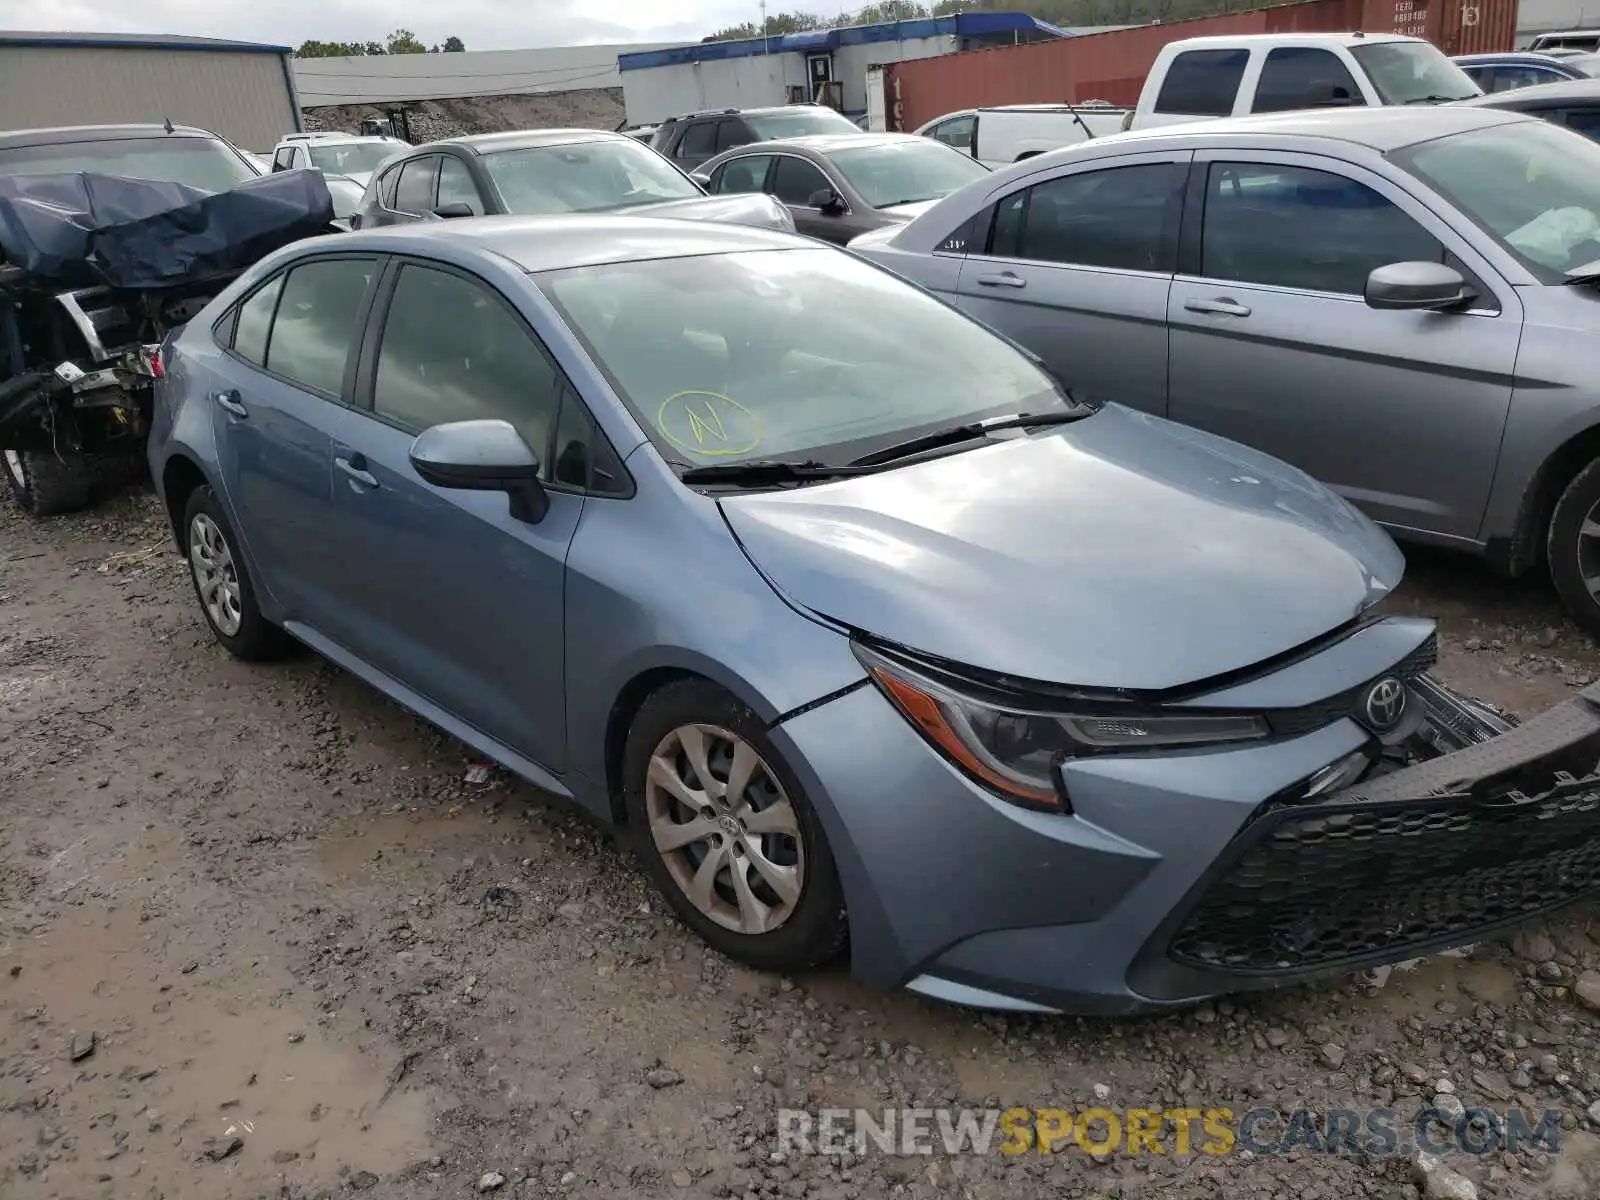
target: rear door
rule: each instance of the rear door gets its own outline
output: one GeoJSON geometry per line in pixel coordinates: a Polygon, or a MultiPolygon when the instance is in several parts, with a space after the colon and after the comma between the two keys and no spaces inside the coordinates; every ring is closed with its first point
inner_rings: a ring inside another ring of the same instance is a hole
{"type": "Polygon", "coordinates": [[[210,392],[223,486],[234,511],[239,514],[247,547],[287,618],[317,623],[335,600],[341,563],[329,551],[327,532],[332,500],[330,416],[343,405],[353,379],[353,350],[366,311],[378,262],[372,256],[326,256],[300,262],[261,285],[241,302],[224,342],[223,364],[210,392]]]}
{"type": "Polygon", "coordinates": [[[1358,166],[1314,155],[1211,151],[1197,153],[1178,274],[1171,291],[1170,417],[1237,440],[1298,465],[1389,525],[1467,539],[1479,528],[1506,420],[1521,325],[1520,301],[1463,238],[1399,186],[1358,166]],[[1365,305],[1366,278],[1374,268],[1402,261],[1449,262],[1475,283],[1481,299],[1467,312],[1380,311],[1365,305]]]}
{"type": "Polygon", "coordinates": [[[1113,400],[1162,416],[1167,408],[1167,295],[1173,275],[1189,151],[1120,156],[1060,167],[1033,176],[997,195],[960,269],[955,300],[962,309],[1033,350],[1070,387],[1086,398],[1113,400]]]}

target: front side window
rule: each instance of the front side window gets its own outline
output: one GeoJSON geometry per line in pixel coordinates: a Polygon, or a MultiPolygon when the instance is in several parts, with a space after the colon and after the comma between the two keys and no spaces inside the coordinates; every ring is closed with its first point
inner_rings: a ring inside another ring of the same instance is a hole
{"type": "Polygon", "coordinates": [[[830,156],[831,163],[865,202],[875,209],[939,199],[990,173],[988,169],[971,157],[938,143],[919,138],[835,151],[830,156]]]}
{"type": "Polygon", "coordinates": [[[266,347],[265,369],[317,392],[334,397],[341,395],[349,359],[359,339],[359,321],[363,299],[375,273],[375,262],[369,259],[343,259],[311,262],[291,269],[286,276],[266,347]]]}
{"type": "Polygon", "coordinates": [[[481,197],[466,165],[452,154],[441,157],[438,181],[437,207],[442,208],[450,204],[466,204],[474,215],[483,215],[485,210],[481,197]]]}
{"type": "Polygon", "coordinates": [[[1481,90],[1461,68],[1431,43],[1419,41],[1405,42],[1370,42],[1350,47],[1350,53],[1366,73],[1373,88],[1385,105],[1440,103],[1463,99],[1482,94],[1481,90]]]}
{"type": "Polygon", "coordinates": [[[743,118],[760,140],[768,140],[817,135],[847,133],[853,134],[861,132],[854,123],[833,109],[819,105],[800,105],[789,109],[762,113],[746,113],[743,118]]]}
{"type": "Polygon", "coordinates": [[[258,176],[241,156],[219,139],[187,135],[115,139],[0,149],[0,176],[91,173],[148,181],[177,183],[209,192],[223,192],[258,176]]]}
{"type": "Polygon", "coordinates": [[[721,194],[762,192],[772,159],[766,155],[748,155],[729,161],[717,170],[712,182],[712,192],[721,194]]]}
{"type": "Polygon", "coordinates": [[[399,212],[419,216],[430,212],[434,208],[435,174],[438,159],[434,155],[408,161],[401,167],[395,193],[394,208],[399,212]]]}
{"type": "Polygon", "coordinates": [[[627,137],[617,137],[594,141],[502,151],[482,155],[481,162],[510,214],[544,215],[605,210],[699,197],[703,195],[694,183],[654,151],[627,137]]]}
{"type": "Polygon", "coordinates": [[[1364,184],[1330,172],[1272,164],[1215,163],[1210,166],[1202,233],[1202,275],[1207,278],[1359,296],[1364,295],[1369,274],[1378,267],[1406,261],[1444,262],[1443,246],[1398,206],[1364,184]]]}
{"type": "Polygon", "coordinates": [[[989,253],[994,256],[1102,268],[1168,272],[1173,269],[1175,218],[1186,176],[1186,168],[1177,163],[1156,163],[1078,173],[1047,181],[1006,197],[998,204],[989,253]]]}
{"type": "Polygon", "coordinates": [[[715,152],[715,144],[716,122],[704,121],[691,125],[684,133],[675,151],[675,156],[681,158],[704,158],[712,156],[715,152]]]}
{"type": "Polygon", "coordinates": [[[1342,60],[1330,50],[1314,47],[1279,47],[1270,51],[1266,57],[1257,84],[1252,111],[1262,113],[1298,110],[1340,105],[1364,105],[1365,101],[1359,87],[1342,60]]]}
{"type": "Polygon", "coordinates": [[[268,339],[274,313],[285,276],[280,275],[257,291],[240,305],[237,324],[234,332],[233,349],[237,355],[258,366],[265,366],[268,339]]]}
{"type": "Polygon", "coordinates": [[[1546,283],[1562,283],[1566,272],[1600,261],[1600,143],[1542,119],[1480,129],[1432,140],[1390,156],[1454,204],[1546,283]]]}
{"type": "Polygon", "coordinates": [[[719,253],[608,264],[544,273],[537,280],[663,455],[670,461],[699,465],[776,457],[840,462],[953,421],[1021,411],[1057,411],[1069,403],[1046,372],[1020,350],[940,301],[859,259],[828,248],[719,253]]]}
{"type": "Polygon", "coordinates": [[[966,153],[971,152],[977,121],[975,116],[967,115],[941,122],[928,131],[927,136],[950,147],[966,153]]]}
{"type": "Polygon", "coordinates": [[[772,181],[772,193],[786,205],[801,207],[810,206],[812,196],[820,190],[831,188],[831,184],[819,168],[806,160],[790,155],[783,155],[778,158],[772,181]]]}
{"type": "Polygon", "coordinates": [[[294,147],[288,146],[278,150],[274,158],[273,167],[275,171],[291,169],[294,164],[294,147]]]}
{"type": "Polygon", "coordinates": [[[561,388],[555,368],[511,309],[485,286],[452,273],[410,264],[401,269],[382,331],[373,390],[373,411],[412,433],[453,421],[499,418],[513,424],[539,459],[546,479],[552,466],[550,444],[561,388]]]}
{"type": "Polygon", "coordinates": [[[1231,114],[1249,57],[1248,50],[1192,50],[1178,54],[1171,62],[1156,101],[1155,111],[1163,114],[1202,116],[1225,116],[1231,114]]]}

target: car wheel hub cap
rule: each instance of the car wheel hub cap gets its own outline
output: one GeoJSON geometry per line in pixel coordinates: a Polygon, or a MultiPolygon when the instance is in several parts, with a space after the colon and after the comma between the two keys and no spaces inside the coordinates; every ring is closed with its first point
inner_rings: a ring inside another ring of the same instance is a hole
{"type": "Polygon", "coordinates": [[[793,805],[768,764],[748,741],[723,728],[694,723],[676,728],[661,740],[650,758],[645,786],[645,805],[652,841],[677,886],[702,914],[728,930],[756,936],[780,927],[792,914],[801,897],[805,880],[804,850],[793,805]]]}
{"type": "Polygon", "coordinates": [[[27,482],[22,460],[17,451],[8,449],[4,452],[8,469],[19,487],[26,487],[27,482]]]}
{"type": "Polygon", "coordinates": [[[235,562],[226,538],[217,523],[202,512],[195,517],[190,527],[189,558],[196,587],[209,619],[224,636],[236,636],[242,625],[241,589],[235,562]]]}
{"type": "Polygon", "coordinates": [[[1593,598],[1600,602],[1600,503],[1588,512],[1579,528],[1577,550],[1579,574],[1586,589],[1593,598]]]}

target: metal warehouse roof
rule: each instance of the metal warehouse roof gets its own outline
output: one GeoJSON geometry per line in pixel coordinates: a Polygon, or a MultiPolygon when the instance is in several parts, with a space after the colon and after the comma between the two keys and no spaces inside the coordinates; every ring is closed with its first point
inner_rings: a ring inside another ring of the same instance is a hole
{"type": "Polygon", "coordinates": [[[1054,39],[1071,36],[1068,32],[1022,12],[976,12],[944,17],[924,18],[738,40],[697,43],[644,52],[619,54],[617,61],[620,72],[778,53],[810,51],[833,51],[845,46],[951,36],[972,38],[1012,33],[1031,33],[1054,39]]]}
{"type": "Polygon", "coordinates": [[[293,52],[291,47],[184,35],[0,30],[0,46],[23,46],[215,51],[219,52],[288,54],[293,52]]]}

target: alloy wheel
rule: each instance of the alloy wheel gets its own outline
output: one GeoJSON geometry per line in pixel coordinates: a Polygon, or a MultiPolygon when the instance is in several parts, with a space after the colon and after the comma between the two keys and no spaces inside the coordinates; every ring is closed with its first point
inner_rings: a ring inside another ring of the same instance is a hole
{"type": "Polygon", "coordinates": [[[679,726],[662,738],[651,755],[643,793],[652,842],[677,886],[703,915],[730,931],[751,935],[766,934],[785,924],[802,897],[805,881],[804,848],[794,807],[770,766],[749,742],[726,729],[705,723],[679,726]]]}
{"type": "Polygon", "coordinates": [[[1578,573],[1591,597],[1600,603],[1600,502],[1588,511],[1579,527],[1576,546],[1578,573]]]}
{"type": "Polygon", "coordinates": [[[195,514],[190,526],[189,558],[198,594],[211,622],[223,636],[233,637],[239,634],[243,622],[241,589],[237,569],[227,538],[215,520],[205,512],[195,514]]]}

